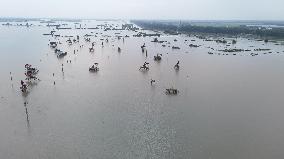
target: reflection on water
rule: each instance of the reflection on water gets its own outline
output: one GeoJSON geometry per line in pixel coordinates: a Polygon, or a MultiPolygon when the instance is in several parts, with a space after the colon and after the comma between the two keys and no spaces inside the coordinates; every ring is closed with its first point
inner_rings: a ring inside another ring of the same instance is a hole
{"type": "Polygon", "coordinates": [[[25,110],[26,116],[27,126],[30,130],[30,123],[28,110],[27,105],[29,103],[25,102],[24,103],[25,110]]]}
{"type": "MultiPolygon", "coordinates": [[[[284,145],[283,103],[284,85],[284,71],[283,46],[239,38],[236,45],[230,47],[242,48],[247,49],[252,45],[256,48],[271,48],[273,53],[260,52],[258,56],[251,57],[250,53],[243,52],[237,55],[219,56],[216,50],[213,55],[207,54],[211,46],[220,51],[226,47],[213,41],[205,41],[196,37],[189,37],[184,35],[174,36],[161,35],[160,39],[171,43],[164,47],[158,43],[153,43],[151,37],[132,37],[136,32],[121,30],[112,30],[108,31],[83,29],[61,30],[56,33],[62,35],[81,35],[81,42],[70,46],[64,42],[69,38],[62,37],[58,38],[62,43],[59,48],[68,52],[66,57],[58,59],[54,51],[47,45],[52,38],[41,34],[48,33],[53,29],[43,26],[26,27],[0,26],[0,124],[1,128],[0,139],[0,152],[1,158],[139,158],[217,158],[259,158],[282,158],[284,145]],[[28,94],[21,94],[20,89],[20,80],[24,78],[24,66],[28,62],[40,70],[38,77],[42,80],[32,85],[28,94]],[[89,52],[90,43],[85,42],[82,37],[91,32],[98,37],[91,36],[91,41],[95,43],[94,52],[89,52]],[[179,95],[170,97],[165,94],[165,89],[171,87],[179,89],[179,95]],[[88,68],[95,63],[99,63],[100,70],[95,73],[90,73],[88,68]],[[149,71],[139,71],[140,67],[145,61],[149,62],[149,71]],[[158,62],[152,60],[157,53],[162,54],[162,60],[158,62]],[[140,51],[142,43],[146,44],[147,56],[140,51]],[[116,32],[131,37],[118,40],[116,32]],[[105,39],[108,34],[109,42],[101,46],[101,38],[105,39]],[[173,66],[180,60],[180,68],[177,72],[173,66]],[[197,48],[188,47],[190,43],[201,45],[197,48]],[[179,46],[180,50],[174,50],[169,46],[179,46]],[[155,80],[154,85],[150,83],[151,79],[155,80]],[[122,52],[116,51],[119,46],[122,52]]],[[[105,21],[86,21],[87,26],[93,27],[99,24],[105,24],[105,21]]],[[[122,21],[107,22],[122,25],[122,21]]],[[[72,28],[74,23],[67,22],[72,28]]]]}

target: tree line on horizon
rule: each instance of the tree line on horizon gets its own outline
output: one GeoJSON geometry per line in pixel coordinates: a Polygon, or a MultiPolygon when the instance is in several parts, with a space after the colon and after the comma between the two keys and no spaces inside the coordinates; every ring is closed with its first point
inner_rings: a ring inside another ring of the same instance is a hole
{"type": "Polygon", "coordinates": [[[131,22],[145,29],[163,31],[167,33],[177,33],[175,32],[184,33],[201,33],[216,34],[220,34],[235,35],[235,36],[243,34],[249,34],[254,35],[265,38],[269,37],[280,38],[284,38],[284,28],[279,27],[271,28],[270,28],[255,26],[238,25],[234,26],[217,26],[195,25],[188,23],[178,24],[180,23],[170,23],[155,21],[148,21],[136,20],[131,22]]]}

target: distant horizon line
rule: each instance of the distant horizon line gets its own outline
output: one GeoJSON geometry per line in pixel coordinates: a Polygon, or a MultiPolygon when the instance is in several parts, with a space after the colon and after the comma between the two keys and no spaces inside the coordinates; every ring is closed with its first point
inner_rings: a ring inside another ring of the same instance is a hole
{"type": "Polygon", "coordinates": [[[232,22],[236,21],[253,22],[258,22],[269,21],[280,22],[284,22],[284,20],[269,20],[265,19],[261,20],[256,20],[250,19],[252,20],[238,19],[185,19],[183,18],[179,19],[175,18],[163,19],[165,18],[157,19],[137,18],[130,18],[132,19],[127,18],[123,19],[125,18],[81,18],[61,17],[17,17],[13,16],[9,17],[5,16],[0,16],[0,19],[35,19],[39,20],[43,19],[56,20],[137,20],[154,21],[208,21],[225,21],[232,22]]]}

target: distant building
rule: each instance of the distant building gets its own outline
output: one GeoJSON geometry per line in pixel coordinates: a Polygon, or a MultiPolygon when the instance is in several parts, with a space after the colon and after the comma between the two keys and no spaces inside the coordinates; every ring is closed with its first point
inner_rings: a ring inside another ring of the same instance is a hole
{"type": "Polygon", "coordinates": [[[123,31],[124,30],[128,29],[126,30],[131,30],[135,27],[134,26],[133,24],[123,24],[122,27],[123,31]]]}

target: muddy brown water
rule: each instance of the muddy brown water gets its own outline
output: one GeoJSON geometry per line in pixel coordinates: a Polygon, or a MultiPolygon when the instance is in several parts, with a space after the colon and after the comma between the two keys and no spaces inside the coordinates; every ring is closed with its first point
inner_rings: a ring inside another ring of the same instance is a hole
{"type": "MultiPolygon", "coordinates": [[[[249,48],[250,44],[258,48],[270,48],[274,52],[253,57],[246,53],[241,53],[237,55],[219,56],[215,51],[213,56],[208,54],[208,46],[216,48],[224,48],[224,45],[204,41],[194,37],[178,36],[163,36],[158,39],[170,41],[170,46],[180,46],[181,50],[173,50],[169,47],[163,47],[159,44],[150,42],[153,38],[140,38],[132,37],[119,40],[113,37],[118,31],[123,35],[132,35],[136,33],[127,31],[77,30],[61,30],[57,32],[63,35],[83,35],[92,31],[101,33],[97,38],[90,37],[92,41],[96,41],[94,54],[87,51],[92,43],[87,43],[81,38],[80,44],[85,46],[79,49],[79,44],[68,46],[65,42],[67,38],[60,38],[63,43],[58,47],[69,54],[62,59],[58,59],[51,48],[47,45],[51,36],[42,36],[53,29],[42,26],[30,27],[0,26],[0,154],[0,158],[13,159],[61,158],[59,159],[98,158],[107,159],[112,158],[187,159],[228,159],[253,158],[258,159],[277,158],[283,158],[284,140],[284,57],[282,52],[284,47],[245,39],[238,39],[237,48],[249,48]],[[40,70],[38,77],[42,80],[30,86],[28,95],[23,95],[20,91],[20,80],[24,78],[24,66],[28,62],[40,70]],[[179,95],[170,97],[165,94],[165,89],[172,87],[179,89],[179,95]],[[96,73],[89,73],[88,68],[95,62],[99,63],[100,71],[96,73]],[[150,63],[150,71],[142,72],[137,69],[146,61],[150,63]],[[103,34],[112,35],[102,48],[99,40],[103,34]],[[162,54],[162,62],[154,62],[153,57],[157,52],[162,54]],[[147,47],[148,57],[143,54],[140,47],[145,42],[147,47]],[[173,67],[179,59],[181,68],[178,72],[173,67]],[[187,47],[190,43],[203,45],[198,48],[187,47]],[[151,87],[150,79],[155,79],[156,83],[151,87]],[[117,46],[121,47],[121,53],[117,52],[117,46]],[[64,73],[60,70],[63,62],[64,73]],[[9,71],[14,78],[11,82],[9,71]],[[74,49],[80,50],[73,54],[74,49]],[[71,59],[71,63],[65,62],[71,59]]],[[[96,22],[83,22],[88,25],[105,24],[101,21],[96,22]]],[[[116,24],[121,22],[107,22],[116,24]]]]}

